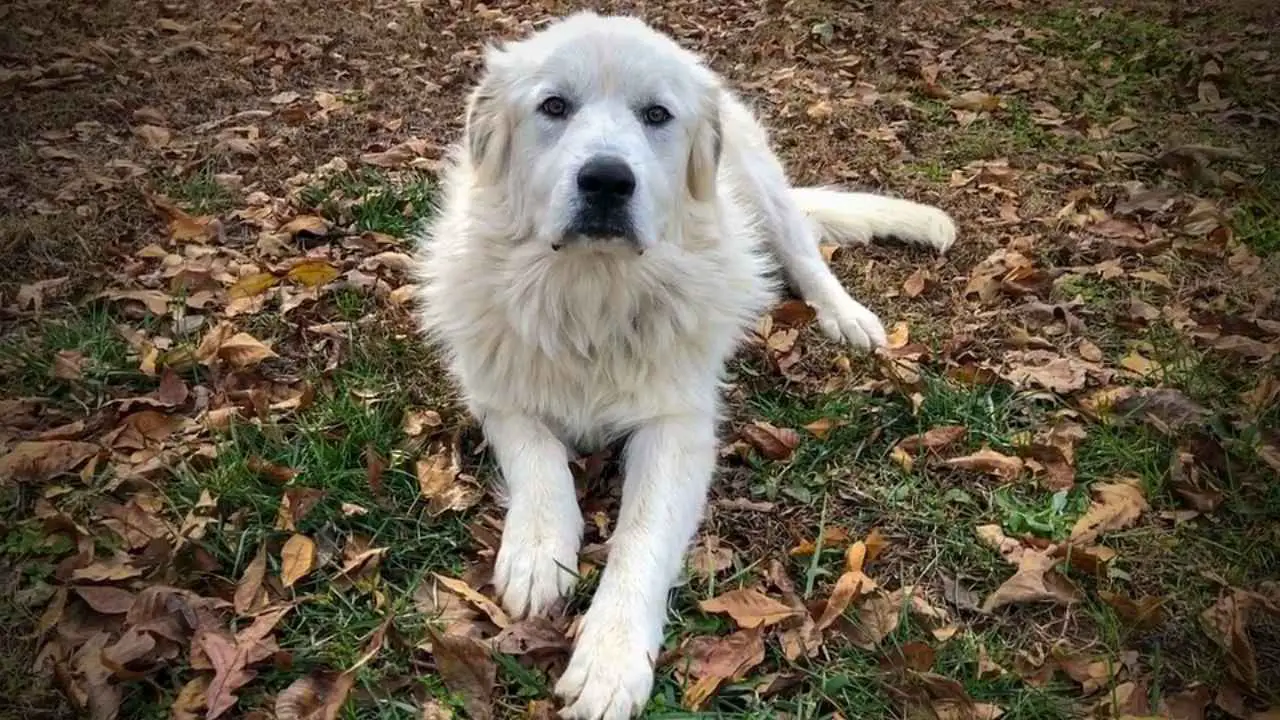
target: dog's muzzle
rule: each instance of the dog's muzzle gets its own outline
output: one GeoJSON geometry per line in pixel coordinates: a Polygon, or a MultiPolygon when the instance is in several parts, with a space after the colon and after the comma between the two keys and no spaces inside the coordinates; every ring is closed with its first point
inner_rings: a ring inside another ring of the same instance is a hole
{"type": "Polygon", "coordinates": [[[573,217],[567,229],[566,238],[552,246],[557,250],[577,238],[589,240],[624,240],[641,252],[631,215],[630,202],[636,187],[636,177],[626,162],[614,156],[601,155],[591,158],[580,169],[576,177],[578,199],[573,217]]]}

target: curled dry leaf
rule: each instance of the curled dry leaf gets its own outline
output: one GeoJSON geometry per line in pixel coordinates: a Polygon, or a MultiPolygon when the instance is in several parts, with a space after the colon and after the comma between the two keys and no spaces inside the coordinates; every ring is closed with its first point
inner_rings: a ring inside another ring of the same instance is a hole
{"type": "Polygon", "coordinates": [[[432,654],[441,680],[449,691],[460,697],[469,717],[475,720],[488,720],[493,717],[492,697],[497,675],[497,667],[487,643],[471,637],[449,634],[441,634],[429,629],[432,642],[432,654]]]}
{"type": "Polygon", "coordinates": [[[266,359],[278,357],[276,353],[260,341],[247,333],[241,332],[231,336],[221,343],[217,350],[217,356],[235,369],[242,370],[255,366],[266,359]]]}
{"type": "Polygon", "coordinates": [[[699,603],[700,610],[710,613],[726,613],[742,628],[746,629],[771,626],[796,615],[795,609],[754,589],[745,588],[731,591],[699,603]]]}
{"type": "Polygon", "coordinates": [[[490,641],[495,652],[510,655],[521,655],[551,651],[569,651],[573,645],[563,631],[547,618],[531,617],[515,623],[505,628],[490,641]]]}
{"type": "Polygon", "coordinates": [[[267,564],[267,550],[265,542],[259,549],[253,560],[249,563],[236,587],[233,600],[234,610],[242,616],[259,608],[266,603],[266,595],[263,589],[267,564]]]}
{"type": "Polygon", "coordinates": [[[764,636],[759,629],[739,631],[725,637],[701,637],[690,640],[682,651],[684,667],[693,684],[684,690],[682,704],[686,709],[695,710],[701,707],[722,682],[741,677],[765,660],[764,636]]]}
{"type": "Polygon", "coordinates": [[[935,427],[923,433],[906,437],[899,441],[895,447],[907,453],[934,452],[948,447],[964,439],[967,435],[967,427],[951,425],[935,427]]]}
{"type": "Polygon", "coordinates": [[[274,708],[275,720],[335,720],[347,698],[355,680],[355,674],[347,672],[317,671],[296,680],[277,696],[274,708]]]}
{"type": "Polygon", "coordinates": [[[286,542],[281,552],[281,582],[285,588],[289,588],[300,579],[310,573],[314,566],[316,557],[316,546],[314,541],[304,535],[294,534],[286,542]]]}
{"type": "Polygon", "coordinates": [[[688,553],[688,562],[691,572],[696,576],[705,580],[712,578],[733,566],[734,554],[732,549],[721,545],[719,538],[715,536],[707,536],[688,553]]]}
{"type": "Polygon", "coordinates": [[[764,421],[756,421],[744,427],[739,431],[740,436],[766,458],[772,460],[785,460],[789,458],[799,444],[800,440],[799,436],[795,431],[788,428],[780,428],[764,421]]]}
{"type": "Polygon", "coordinates": [[[471,508],[482,498],[483,492],[479,485],[470,477],[460,472],[460,458],[456,444],[452,442],[434,443],[427,456],[418,460],[416,464],[416,474],[421,494],[428,502],[429,514],[438,515],[451,511],[460,512],[471,508]]]}
{"type": "Polygon", "coordinates": [[[1005,455],[985,447],[971,455],[943,460],[944,465],[970,471],[988,474],[1006,481],[1016,480],[1023,470],[1025,463],[1021,458],[1005,455]]]}
{"type": "Polygon", "coordinates": [[[1122,480],[1117,482],[1098,484],[1092,488],[1094,500],[1089,509],[1081,516],[1072,529],[1070,537],[1074,544],[1090,544],[1102,533],[1126,528],[1133,524],[1149,506],[1142,493],[1139,480],[1122,480]]]}
{"type": "Polygon", "coordinates": [[[978,90],[971,90],[952,97],[949,102],[951,107],[961,110],[967,110],[972,112],[993,111],[1000,107],[1000,97],[978,90]]]}
{"type": "Polygon", "coordinates": [[[329,224],[324,218],[313,215],[301,215],[279,227],[279,232],[287,234],[292,237],[298,235],[323,236],[329,231],[329,224]]]}
{"type": "Polygon", "coordinates": [[[1204,611],[1200,617],[1201,625],[1206,633],[1224,651],[1228,673],[1248,690],[1256,690],[1258,686],[1258,668],[1255,647],[1248,631],[1252,614],[1260,607],[1274,614],[1280,614],[1280,605],[1265,601],[1259,594],[1240,589],[1233,589],[1220,597],[1216,603],[1204,611]]]}
{"type": "Polygon", "coordinates": [[[456,595],[470,603],[487,615],[492,622],[500,628],[505,628],[511,625],[511,619],[496,603],[470,587],[465,581],[432,573],[437,582],[456,595]]]}
{"type": "Polygon", "coordinates": [[[982,609],[986,613],[1008,604],[1032,602],[1049,602],[1068,604],[1078,601],[1082,597],[1079,590],[1064,576],[1054,570],[1058,560],[1048,552],[1027,549],[1019,558],[1017,571],[985,600],[982,609]]]}

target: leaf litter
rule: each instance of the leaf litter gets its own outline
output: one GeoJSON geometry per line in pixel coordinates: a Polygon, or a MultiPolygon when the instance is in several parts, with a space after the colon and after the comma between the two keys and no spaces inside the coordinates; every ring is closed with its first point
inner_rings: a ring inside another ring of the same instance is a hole
{"type": "MultiPolygon", "coordinates": [[[[1246,429],[1274,407],[1277,330],[1271,271],[1232,220],[1233,205],[1260,191],[1247,154],[1208,142],[1134,152],[1128,141],[1160,123],[1132,105],[1098,120],[1068,107],[1074,83],[1097,81],[1117,59],[1071,73],[1036,53],[1046,33],[1027,20],[994,11],[981,28],[903,18],[916,31],[906,70],[840,48],[888,46],[854,13],[840,11],[785,43],[780,24],[752,24],[760,9],[743,7],[743,26],[715,8],[677,19],[707,48],[757,31],[759,54],[741,67],[746,82],[781,108],[777,133],[795,173],[836,178],[880,177],[844,160],[851,131],[891,173],[904,150],[940,163],[943,181],[927,187],[894,174],[912,190],[939,188],[983,246],[945,265],[901,267],[849,249],[823,251],[858,283],[886,274],[886,296],[953,327],[894,319],[889,369],[867,371],[847,356],[830,356],[813,334],[814,309],[799,300],[782,303],[757,330],[769,377],[799,391],[897,394],[919,412],[933,373],[979,387],[1004,386],[1072,413],[998,446],[960,422],[893,436],[889,457],[907,472],[954,479],[970,496],[991,485],[1077,494],[1084,507],[1051,538],[988,528],[983,536],[1012,574],[993,590],[955,575],[906,583],[894,546],[809,527],[770,547],[708,534],[689,559],[696,582],[721,583],[767,558],[766,582],[720,589],[699,608],[733,623],[729,634],[680,639],[690,660],[684,704],[704,708],[726,682],[760,680],[762,688],[788,688],[788,670],[771,662],[773,645],[791,662],[812,663],[847,643],[890,660],[892,696],[908,710],[937,717],[995,717],[1000,708],[972,698],[934,668],[932,643],[966,636],[983,615],[1019,617],[1023,603],[1071,607],[1093,594],[1133,626],[1156,627],[1187,611],[1154,594],[1128,594],[1113,541],[1170,525],[1223,521],[1239,488],[1255,481],[1219,459],[1221,419],[1246,429]],[[980,131],[1027,109],[1031,124],[1065,143],[1086,138],[1105,150],[951,162],[915,130],[923,97],[945,128],[980,131]],[[1175,506],[1124,476],[1086,474],[1091,442],[1103,425],[1150,427],[1175,446],[1166,473],[1175,506]],[[1254,379],[1238,398],[1210,397],[1170,386],[1182,362],[1136,336],[1154,329],[1171,330],[1189,349],[1254,379]],[[899,73],[897,84],[833,83],[808,65],[899,73]],[[905,614],[929,628],[925,640],[884,647],[905,614]],[[802,599],[787,576],[805,565],[831,573],[802,599]],[[936,38],[942,25],[971,35],[967,44],[936,38]],[[920,337],[925,324],[941,332],[941,350],[920,337]],[[1118,287],[1119,306],[1101,302],[1118,287]]],[[[354,78],[374,71],[383,83],[449,77],[477,59],[467,43],[538,21],[540,9],[469,8],[437,18],[452,50],[412,68],[390,67],[397,29],[379,27],[368,58],[328,50],[347,39],[305,36],[277,45],[209,31],[182,7],[149,28],[5,73],[5,85],[35,103],[46,88],[74,89],[109,56],[119,82],[151,82],[156,64],[180,53],[198,64],[225,56],[268,78],[290,68],[291,83],[259,92],[260,109],[171,102],[161,93],[117,133],[85,122],[35,137],[36,157],[56,169],[84,162],[82,171],[46,173],[59,187],[21,201],[36,212],[120,213],[123,183],[189,172],[216,157],[216,186],[231,189],[228,211],[150,188],[138,216],[97,226],[143,228],[95,289],[129,347],[129,371],[160,385],[144,396],[115,385],[108,404],[91,395],[83,417],[42,418],[25,399],[5,407],[0,435],[0,477],[39,497],[35,520],[67,549],[49,582],[57,583],[41,613],[38,662],[81,710],[105,718],[122,703],[122,689],[173,676],[174,717],[236,714],[274,653],[287,603],[310,603],[316,587],[376,586],[383,547],[318,531],[304,471],[258,457],[249,469],[283,489],[273,536],[245,548],[238,578],[206,564],[200,538],[243,520],[212,495],[188,512],[169,517],[161,500],[168,467],[206,462],[218,452],[210,432],[240,423],[285,424],[316,397],[300,358],[319,358],[327,374],[344,361],[356,319],[325,316],[327,304],[352,288],[372,294],[380,316],[398,316],[411,294],[401,240],[356,226],[354,198],[336,198],[337,214],[300,198],[302,188],[360,165],[398,172],[435,172],[446,131],[432,115],[430,140],[406,136],[394,105],[367,114],[356,96],[328,83],[313,93],[292,77],[316,58],[333,58],[354,78]],[[73,501],[105,476],[112,473],[111,501],[84,511],[73,501]],[[341,155],[313,156],[294,139],[303,131],[341,155]],[[351,149],[348,120],[378,136],[351,149]],[[259,321],[277,317],[291,323],[286,333],[264,331],[259,321]],[[171,572],[171,558],[193,563],[195,571],[171,572]],[[277,163],[276,149],[296,146],[297,156],[277,163]]],[[[1275,606],[1265,589],[1224,584],[1198,624],[1221,649],[1233,684],[1165,695],[1159,707],[1142,706],[1150,677],[1109,659],[1057,648],[1038,664],[1071,678],[1086,698],[1111,689],[1097,713],[1178,716],[1210,706],[1261,718],[1258,628],[1275,606]]],[[[534,624],[505,617],[481,579],[439,576],[421,584],[413,602],[435,628],[418,646],[474,717],[491,713],[500,693],[490,653],[564,656],[567,623],[534,624]]],[[[433,517],[486,509],[486,498],[443,408],[405,419],[408,450],[364,449],[368,486],[383,503],[398,480],[408,478],[433,517]]],[[[729,453],[780,472],[841,435],[853,419],[827,414],[786,423],[757,416],[740,422],[729,453]]],[[[352,697],[354,669],[374,661],[391,630],[383,624],[354,668],[309,671],[259,709],[281,717],[334,717],[352,697]]],[[[1211,50],[1185,111],[1195,117],[1270,122],[1227,91],[1222,66],[1245,57],[1229,48],[1211,50]]],[[[6,318],[37,321],[59,308],[75,285],[55,268],[4,296],[6,318]]],[[[85,349],[60,349],[45,357],[49,380],[80,394],[100,368],[85,349]]],[[[796,510],[790,500],[735,497],[712,506],[771,522],[796,510]]],[[[1276,467],[1276,439],[1261,435],[1250,442],[1258,462],[1276,467]]],[[[341,502],[347,522],[366,516],[373,501],[341,502]]],[[[1275,56],[1247,57],[1267,68],[1275,56]]]]}

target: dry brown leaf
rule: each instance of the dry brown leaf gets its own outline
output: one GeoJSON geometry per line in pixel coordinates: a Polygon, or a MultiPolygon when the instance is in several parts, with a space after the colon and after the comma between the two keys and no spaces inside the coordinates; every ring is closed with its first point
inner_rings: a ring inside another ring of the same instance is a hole
{"type": "Polygon", "coordinates": [[[1220,597],[1216,603],[1201,614],[1200,623],[1205,632],[1225,653],[1226,664],[1229,675],[1250,691],[1258,688],[1258,667],[1255,648],[1248,630],[1252,614],[1260,603],[1257,594],[1239,589],[1233,589],[1220,597]]]}
{"type": "Polygon", "coordinates": [[[931,277],[928,271],[923,268],[917,268],[906,280],[903,285],[903,290],[905,295],[910,298],[915,298],[922,294],[926,289],[929,281],[931,277]]]}
{"type": "Polygon", "coordinates": [[[878,585],[859,569],[844,572],[838,579],[824,607],[821,615],[815,623],[816,629],[820,631],[829,627],[839,619],[854,600],[876,589],[878,585]]]}
{"type": "Polygon", "coordinates": [[[46,481],[64,473],[72,471],[82,463],[100,452],[102,448],[98,444],[68,440],[50,440],[46,441],[23,441],[16,444],[11,451],[0,457],[0,478],[10,478],[15,480],[46,481]]]}
{"type": "Polygon", "coordinates": [[[82,379],[84,370],[89,365],[89,360],[80,351],[68,350],[62,350],[55,354],[50,371],[50,375],[55,378],[70,381],[82,379]]]}
{"type": "Polygon", "coordinates": [[[433,572],[432,574],[438,583],[484,612],[494,624],[501,628],[507,628],[511,623],[510,617],[494,602],[470,587],[465,581],[459,579],[451,578],[433,572]]]}
{"type": "Polygon", "coordinates": [[[235,369],[242,370],[252,367],[267,359],[279,357],[276,353],[260,341],[247,333],[241,332],[231,336],[221,343],[217,350],[217,356],[231,365],[235,369]]]}
{"type": "Polygon", "coordinates": [[[1016,365],[1012,367],[1006,377],[1011,381],[1019,385],[1030,382],[1056,393],[1065,395],[1084,388],[1088,378],[1086,368],[1072,358],[1060,357],[1038,366],[1026,365],[1016,365]]]}
{"type": "Polygon", "coordinates": [[[494,652],[510,655],[521,655],[551,651],[569,651],[573,645],[565,633],[550,620],[540,617],[531,617],[516,622],[500,631],[490,642],[494,652]]]}
{"type": "Polygon", "coordinates": [[[985,447],[976,452],[967,456],[946,459],[942,464],[970,471],[988,474],[1006,481],[1016,480],[1021,473],[1026,463],[1020,458],[1006,455],[985,447]]]}
{"type": "Polygon", "coordinates": [[[934,452],[950,446],[967,437],[967,427],[954,425],[934,427],[923,433],[906,437],[897,443],[896,448],[908,453],[917,453],[921,451],[934,452]]]}
{"type": "Polygon", "coordinates": [[[1157,597],[1145,596],[1135,599],[1123,594],[1101,590],[1098,596],[1111,607],[1121,619],[1130,626],[1143,630],[1151,630],[1160,626],[1164,620],[1164,601],[1157,597]]]}
{"type": "Polygon", "coordinates": [[[1079,590],[1065,577],[1054,569],[1058,561],[1048,552],[1027,549],[1019,558],[1017,571],[987,598],[982,606],[983,612],[990,612],[1007,604],[1045,601],[1066,604],[1078,601],[1081,597],[1079,590]]]}
{"type": "Polygon", "coordinates": [[[253,455],[246,462],[246,468],[260,477],[281,485],[286,484],[298,476],[300,471],[290,467],[271,462],[260,456],[253,455]]]}
{"type": "Polygon", "coordinates": [[[739,432],[740,436],[766,458],[772,460],[785,460],[789,458],[800,442],[799,436],[795,431],[788,428],[779,428],[765,421],[755,421],[749,425],[743,427],[739,432]]]}
{"type": "Polygon", "coordinates": [[[1092,487],[1094,501],[1091,506],[1073,527],[1070,536],[1072,543],[1079,545],[1091,543],[1102,533],[1126,528],[1133,524],[1149,506],[1142,493],[1139,480],[1122,480],[1117,482],[1098,484],[1092,487]]]}
{"type": "Polygon", "coordinates": [[[247,566],[235,590],[233,601],[233,607],[238,614],[244,615],[260,608],[266,601],[265,594],[262,587],[265,577],[267,565],[267,546],[263,542],[254,558],[247,566]]]}
{"type": "Polygon", "coordinates": [[[710,613],[727,613],[741,628],[748,629],[773,625],[796,615],[795,609],[754,589],[744,588],[731,591],[699,603],[699,607],[702,611],[710,613]]]}
{"type": "Polygon", "coordinates": [[[472,478],[460,472],[460,459],[456,444],[449,442],[432,444],[427,457],[419,459],[416,464],[416,474],[421,494],[428,502],[428,512],[434,516],[449,512],[460,512],[475,506],[483,496],[483,490],[472,478]]]}
{"type": "Polygon", "coordinates": [[[274,708],[275,720],[335,720],[341,710],[354,683],[355,675],[349,672],[315,671],[296,680],[277,696],[274,708]]]}
{"type": "Polygon", "coordinates": [[[428,629],[432,644],[432,654],[441,680],[449,691],[459,697],[470,718],[477,720],[488,720],[493,717],[492,696],[496,680],[497,667],[486,642],[469,637],[449,634],[440,634],[428,629]]]}
{"type": "Polygon", "coordinates": [[[314,566],[316,557],[316,546],[314,541],[302,534],[294,534],[285,543],[281,551],[281,582],[285,588],[289,588],[297,581],[311,572],[314,566]]]}
{"type": "Polygon", "coordinates": [[[75,586],[71,589],[90,607],[97,612],[110,615],[127,613],[134,604],[136,597],[133,593],[121,588],[109,586],[75,586]]]}
{"type": "Polygon", "coordinates": [[[279,232],[287,234],[292,237],[301,234],[315,236],[323,236],[329,231],[329,224],[324,218],[312,215],[302,215],[291,220],[279,228],[279,232]]]}
{"type": "Polygon", "coordinates": [[[694,682],[684,690],[682,704],[686,709],[695,710],[702,706],[722,682],[745,676],[750,670],[764,661],[765,651],[763,633],[758,629],[739,631],[724,637],[701,637],[690,639],[682,650],[683,661],[677,661],[677,667],[685,671],[694,682]]]}
{"type": "Polygon", "coordinates": [[[704,580],[708,580],[733,566],[734,554],[732,549],[721,545],[719,538],[715,536],[707,536],[688,553],[688,563],[692,574],[704,580]]]}
{"type": "Polygon", "coordinates": [[[845,423],[839,420],[828,418],[821,418],[803,426],[804,429],[819,439],[825,439],[831,430],[843,426],[845,423]]]}

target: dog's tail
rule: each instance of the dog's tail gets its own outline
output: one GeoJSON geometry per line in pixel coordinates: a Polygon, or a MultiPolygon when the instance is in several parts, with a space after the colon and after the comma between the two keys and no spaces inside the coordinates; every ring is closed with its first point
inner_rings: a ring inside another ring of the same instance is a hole
{"type": "Polygon", "coordinates": [[[847,192],[821,187],[791,188],[792,197],[808,219],[818,238],[843,245],[868,243],[874,238],[892,237],[902,241],[934,248],[943,253],[955,242],[957,230],[951,218],[940,209],[906,200],[866,193],[847,192]]]}

